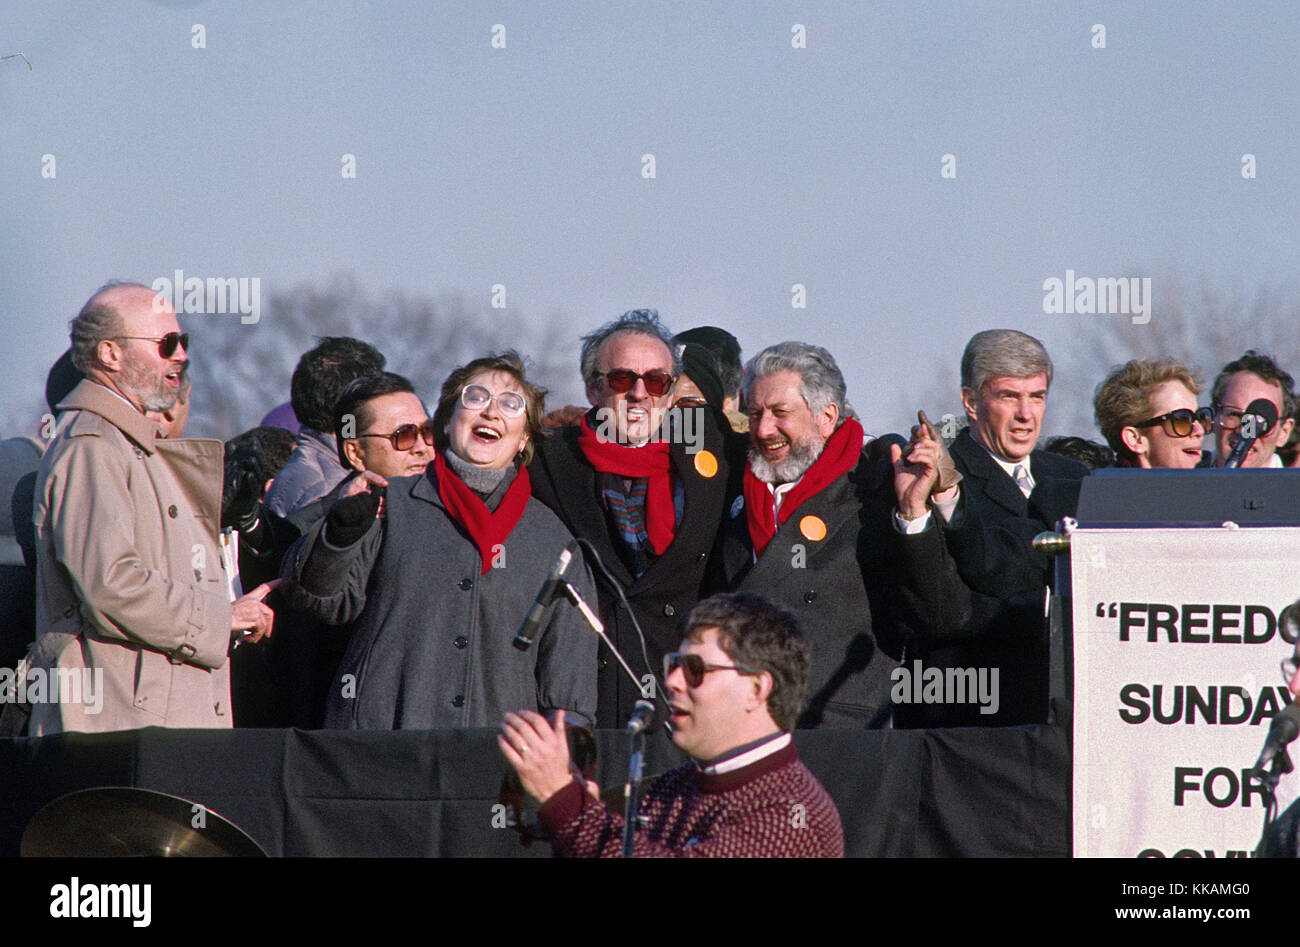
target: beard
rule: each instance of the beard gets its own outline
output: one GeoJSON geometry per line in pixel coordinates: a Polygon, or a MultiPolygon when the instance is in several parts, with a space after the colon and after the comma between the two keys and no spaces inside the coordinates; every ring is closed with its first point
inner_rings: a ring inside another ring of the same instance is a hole
{"type": "Polygon", "coordinates": [[[179,392],[168,385],[164,376],[152,374],[148,369],[128,360],[124,366],[120,386],[130,395],[139,401],[143,411],[163,412],[171,410],[177,403],[179,392]]]}
{"type": "Polygon", "coordinates": [[[824,447],[824,442],[807,441],[796,443],[792,441],[788,455],[782,460],[775,463],[768,461],[759,448],[751,445],[749,452],[749,466],[755,477],[765,483],[778,485],[797,481],[819,457],[824,447]]]}

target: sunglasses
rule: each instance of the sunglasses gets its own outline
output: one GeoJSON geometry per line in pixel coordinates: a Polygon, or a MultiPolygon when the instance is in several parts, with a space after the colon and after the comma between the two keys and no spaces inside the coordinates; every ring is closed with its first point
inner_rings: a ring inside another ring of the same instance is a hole
{"type": "Polygon", "coordinates": [[[479,385],[468,385],[463,390],[460,398],[461,404],[469,410],[478,411],[485,409],[495,399],[498,409],[505,416],[511,418],[522,417],[528,405],[524,396],[514,391],[504,391],[494,396],[487,388],[479,385]]]}
{"type": "Polygon", "coordinates": [[[1207,406],[1196,409],[1177,409],[1148,420],[1132,425],[1138,428],[1150,427],[1161,423],[1166,434],[1171,437],[1180,438],[1189,436],[1192,432],[1194,423],[1199,422],[1203,431],[1208,431],[1214,419],[1214,411],[1207,406]]]}
{"type": "Polygon", "coordinates": [[[654,370],[644,373],[639,373],[626,369],[616,369],[611,371],[595,374],[596,380],[603,377],[611,390],[616,393],[625,393],[632,389],[638,380],[643,381],[648,394],[653,397],[663,396],[671,390],[676,379],[670,373],[660,370],[654,370]]]}
{"type": "Polygon", "coordinates": [[[674,407],[685,408],[707,407],[707,401],[703,398],[690,396],[677,399],[674,403],[674,407]]]}
{"type": "Polygon", "coordinates": [[[135,339],[149,341],[156,343],[161,357],[170,358],[179,348],[189,351],[190,339],[188,333],[171,332],[160,338],[126,336],[114,337],[121,340],[135,339]]]}
{"type": "Polygon", "coordinates": [[[395,451],[404,452],[412,450],[416,445],[421,436],[428,447],[434,447],[434,437],[432,421],[427,421],[422,424],[403,424],[390,434],[361,434],[357,437],[380,437],[389,440],[395,451]]]}
{"type": "Polygon", "coordinates": [[[674,669],[681,668],[687,685],[692,688],[700,687],[706,674],[712,671],[723,670],[733,670],[743,675],[758,673],[739,666],[708,665],[698,654],[692,653],[673,652],[665,655],[663,661],[665,679],[674,669]]]}

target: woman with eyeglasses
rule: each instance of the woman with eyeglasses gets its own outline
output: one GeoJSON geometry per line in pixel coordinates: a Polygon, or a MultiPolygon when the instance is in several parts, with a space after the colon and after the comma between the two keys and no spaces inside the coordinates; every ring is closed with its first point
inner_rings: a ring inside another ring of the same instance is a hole
{"type": "Polygon", "coordinates": [[[1132,360],[1113,369],[1097,390],[1094,399],[1096,423],[1117,457],[1118,465],[1145,469],[1154,468],[1192,469],[1203,462],[1202,441],[1212,425],[1212,409],[1197,406],[1197,396],[1203,389],[1194,370],[1176,359],[1166,359],[1132,360]]]}
{"type": "MultiPolygon", "coordinates": [[[[285,558],[292,603],[330,624],[353,624],[349,646],[328,694],[325,726],[346,729],[407,729],[497,725],[505,712],[531,706],[542,712],[564,708],[571,723],[591,726],[595,709],[597,638],[574,608],[558,597],[530,648],[515,647],[515,633],[572,536],[549,509],[533,500],[526,465],[539,432],[545,392],[527,381],[521,360],[513,352],[479,359],[453,371],[444,384],[431,424],[436,454],[419,476],[392,477],[387,485],[341,499],[285,558]]],[[[576,548],[564,576],[583,599],[594,603],[596,588],[576,548]]]]}

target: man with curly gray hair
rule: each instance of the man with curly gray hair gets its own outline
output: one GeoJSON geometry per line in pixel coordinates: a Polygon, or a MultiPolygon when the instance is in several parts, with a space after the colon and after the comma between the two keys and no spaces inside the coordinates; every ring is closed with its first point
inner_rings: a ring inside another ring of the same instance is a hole
{"type": "Polygon", "coordinates": [[[725,530],[723,564],[727,589],[761,594],[794,613],[811,638],[813,655],[807,700],[798,719],[798,727],[887,727],[892,720],[891,680],[907,639],[926,630],[939,633],[961,619],[967,594],[956,575],[939,529],[929,528],[932,507],[946,519],[957,514],[961,491],[941,441],[923,417],[905,451],[897,444],[890,445],[892,468],[882,463],[879,470],[863,452],[864,433],[847,398],[845,380],[831,352],[816,345],[789,340],[764,349],[749,362],[744,378],[750,445],[741,501],[734,505],[725,530]]]}

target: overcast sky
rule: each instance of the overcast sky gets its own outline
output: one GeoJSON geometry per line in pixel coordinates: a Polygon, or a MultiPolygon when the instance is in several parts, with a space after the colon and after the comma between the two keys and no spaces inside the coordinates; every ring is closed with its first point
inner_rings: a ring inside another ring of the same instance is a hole
{"type": "MultiPolygon", "coordinates": [[[[1293,4],[722,2],[174,2],[130,0],[6,2],[0,7],[0,55],[26,54],[0,62],[0,304],[9,352],[0,380],[0,416],[11,435],[67,341],[67,320],[106,278],[259,277],[264,294],[346,271],[371,290],[487,295],[502,283],[510,307],[531,314],[567,313],[573,336],[632,307],[656,307],[674,330],[711,322],[734,330],[748,354],[790,336],[826,345],[839,359],[868,430],[903,429],[917,401],[952,386],[964,341],[979,328],[1015,327],[1040,337],[1059,358],[1089,320],[1129,320],[1128,314],[1044,314],[1046,278],[1152,276],[1167,272],[1249,284],[1290,280],[1300,254],[1297,23],[1293,4]],[[806,287],[806,308],[792,308],[793,285],[806,287]],[[1255,156],[1255,178],[1242,177],[1244,154],[1255,156]],[[344,177],[344,155],[355,156],[355,178],[344,177]]],[[[250,353],[257,352],[258,326],[246,327],[250,353]]]]}

